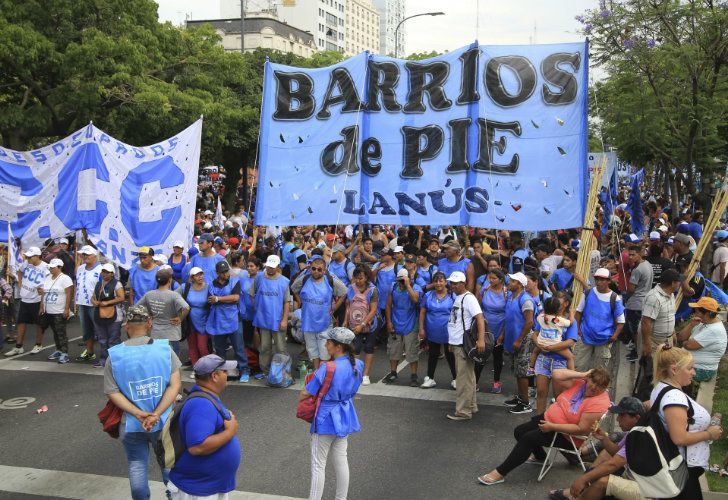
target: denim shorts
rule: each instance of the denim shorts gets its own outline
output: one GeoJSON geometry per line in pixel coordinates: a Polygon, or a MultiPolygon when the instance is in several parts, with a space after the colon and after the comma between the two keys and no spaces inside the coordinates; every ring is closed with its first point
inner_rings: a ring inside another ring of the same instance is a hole
{"type": "Polygon", "coordinates": [[[553,358],[539,354],[536,361],[535,368],[536,375],[541,375],[552,379],[552,374],[553,370],[567,368],[567,362],[563,357],[553,358]]]}

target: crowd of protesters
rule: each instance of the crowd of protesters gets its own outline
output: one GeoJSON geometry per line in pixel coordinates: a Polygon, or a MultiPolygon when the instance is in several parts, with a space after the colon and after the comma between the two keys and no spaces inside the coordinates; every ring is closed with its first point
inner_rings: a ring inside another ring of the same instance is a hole
{"type": "MultiPolygon", "coordinates": [[[[122,343],[122,325],[129,305],[149,311],[149,338],[168,341],[175,365],[195,366],[211,354],[234,358],[236,369],[225,370],[240,383],[266,378],[275,353],[287,353],[290,341],[305,344],[298,357],[309,359],[318,381],[305,387],[310,392],[320,389],[330,357],[352,358],[346,371],[360,382],[337,381],[350,399],[359,387],[377,383],[369,377],[374,356],[386,356],[391,369],[380,383],[455,389],[455,407],[446,417],[455,421],[473,420],[478,410],[476,392],[502,393],[503,366],[512,366],[517,392],[502,401],[512,414],[536,413],[532,420],[515,428],[516,446],[503,463],[477,479],[485,485],[499,484],[520,463],[543,460],[543,449],[557,433],[587,435],[610,406],[606,392],[617,343],[624,343],[628,361],[641,363],[637,401],[654,401],[662,387],[679,388],[661,400],[660,414],[670,431],[688,403],[697,408],[691,383],[711,380],[726,349],[726,332],[708,285],[728,289],[728,230],[720,228],[712,234],[703,234],[703,213],[688,201],[676,215],[663,198],[647,199],[644,235],[634,235],[624,204],[617,206],[605,234],[595,229],[596,247],[588,257],[589,272],[581,276],[575,270],[581,246],[578,230],[531,233],[464,227],[396,227],[373,225],[297,227],[261,227],[242,208],[215,217],[215,199],[205,187],[199,196],[193,245],[175,242],[165,256],[148,247],[135,248],[139,261],[126,271],[107,260],[90,241],[56,238],[44,248],[22,248],[24,260],[15,277],[0,279],[7,358],[23,354],[25,334],[36,335],[30,355],[41,352],[44,330],[52,329],[56,350],[47,358],[63,364],[73,361],[104,368],[114,347],[122,343]],[[482,377],[484,365],[471,362],[462,348],[465,325],[474,325],[480,351],[491,341],[493,377],[482,377]],[[69,359],[66,324],[76,314],[80,321],[84,351],[74,360],[69,359]],[[699,275],[684,277],[701,238],[713,240],[699,275]],[[436,367],[442,358],[448,366],[448,380],[435,380],[436,367]],[[579,282],[586,291],[572,308],[572,288],[579,282]],[[401,381],[397,369],[404,358],[410,376],[401,381]],[[425,350],[425,368],[417,363],[425,350]],[[675,304],[678,289],[684,299],[675,304]]],[[[604,468],[595,468],[570,488],[551,492],[552,498],[641,498],[628,473],[612,480],[613,465],[624,462],[624,441],[605,446],[604,468]]],[[[330,448],[337,457],[337,498],[346,496],[346,435],[360,429],[354,412],[350,427],[316,432],[312,450],[314,466],[311,496],[320,499],[326,454],[330,448]]],[[[697,478],[707,466],[707,443],[721,434],[701,413],[675,440],[689,460],[691,479],[683,498],[698,498],[697,478]]],[[[645,411],[643,406],[626,399],[612,409],[624,430],[645,411]]],[[[190,376],[210,385],[210,362],[190,376]]]]}

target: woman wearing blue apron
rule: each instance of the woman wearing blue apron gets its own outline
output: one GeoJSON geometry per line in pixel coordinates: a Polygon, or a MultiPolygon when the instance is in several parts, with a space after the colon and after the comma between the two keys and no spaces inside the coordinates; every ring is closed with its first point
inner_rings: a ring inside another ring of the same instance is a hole
{"type": "Polygon", "coordinates": [[[490,392],[497,394],[502,393],[502,384],[500,379],[503,365],[504,340],[505,336],[506,303],[505,274],[499,269],[491,269],[487,275],[488,288],[484,287],[481,291],[481,304],[484,316],[496,343],[493,350],[494,378],[493,385],[490,392]]]}
{"type": "Polygon", "coordinates": [[[419,338],[428,340],[428,358],[427,375],[420,387],[425,388],[430,388],[436,385],[434,377],[437,364],[441,350],[443,351],[451,373],[452,379],[451,386],[455,388],[454,384],[456,378],[455,361],[453,353],[449,351],[447,325],[454,302],[454,296],[447,288],[447,282],[444,273],[436,272],[433,276],[434,289],[429,291],[421,298],[419,318],[419,338]]]}

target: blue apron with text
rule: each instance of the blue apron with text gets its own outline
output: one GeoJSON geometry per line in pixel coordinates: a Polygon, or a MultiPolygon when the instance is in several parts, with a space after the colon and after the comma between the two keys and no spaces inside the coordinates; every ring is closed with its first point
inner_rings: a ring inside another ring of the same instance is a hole
{"type": "Polygon", "coordinates": [[[321,281],[317,283],[311,278],[307,279],[301,290],[299,295],[302,303],[301,316],[301,330],[304,332],[321,332],[327,329],[331,322],[330,312],[333,295],[333,288],[328,284],[328,280],[325,276],[321,281]]]}

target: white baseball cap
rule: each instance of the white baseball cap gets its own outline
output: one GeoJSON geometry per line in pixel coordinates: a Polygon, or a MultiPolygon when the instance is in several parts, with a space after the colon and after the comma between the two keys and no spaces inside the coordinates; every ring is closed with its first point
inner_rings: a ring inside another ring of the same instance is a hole
{"type": "Polygon", "coordinates": [[[595,271],[594,276],[596,278],[610,278],[611,274],[609,270],[605,268],[599,268],[595,271]]]}
{"type": "Polygon", "coordinates": [[[460,282],[464,283],[466,282],[466,278],[465,274],[459,271],[456,271],[451,273],[447,280],[452,283],[460,282]]]}
{"type": "Polygon", "coordinates": [[[108,262],[101,266],[101,270],[107,272],[114,273],[115,271],[114,265],[112,263],[108,262]]]}
{"type": "Polygon", "coordinates": [[[661,225],[658,229],[658,231],[665,233],[666,233],[670,230],[669,229],[666,225],[661,225]]]}
{"type": "Polygon", "coordinates": [[[210,210],[206,210],[204,213],[204,215],[214,215],[214,213],[210,210]]]}
{"type": "Polygon", "coordinates": [[[402,246],[395,246],[393,251],[396,253],[403,253],[404,251],[404,250],[402,246]]]}
{"type": "Polygon", "coordinates": [[[265,263],[265,267],[275,268],[279,266],[280,264],[280,258],[276,255],[269,255],[265,263]]]}
{"type": "Polygon", "coordinates": [[[69,242],[67,238],[63,237],[59,238],[57,240],[58,245],[59,244],[68,244],[69,242]]]}
{"type": "Polygon", "coordinates": [[[167,263],[167,257],[163,254],[156,254],[153,256],[153,260],[160,263],[165,264],[167,263]]]}
{"type": "Polygon", "coordinates": [[[661,238],[661,236],[659,232],[657,231],[653,231],[649,233],[649,239],[652,241],[659,241],[661,238]]]}
{"type": "Polygon", "coordinates": [[[200,273],[204,273],[203,269],[199,267],[192,267],[189,272],[189,276],[194,276],[200,273]]]}
{"type": "Polygon", "coordinates": [[[89,245],[84,245],[79,251],[80,254],[89,255],[98,255],[98,251],[96,249],[89,245]]]}
{"type": "Polygon", "coordinates": [[[518,272],[513,274],[508,274],[508,277],[512,280],[514,280],[518,282],[525,288],[527,285],[527,278],[522,272],[518,272]]]}
{"type": "Polygon", "coordinates": [[[409,276],[409,272],[405,269],[400,269],[397,273],[396,277],[398,278],[407,277],[409,276]]]}
{"type": "Polygon", "coordinates": [[[180,248],[184,249],[185,247],[184,243],[180,240],[178,240],[174,242],[172,246],[174,248],[180,248]]]}
{"type": "Polygon", "coordinates": [[[41,250],[37,247],[32,246],[34,247],[29,247],[27,251],[23,252],[26,257],[38,256],[41,256],[41,250]]]}
{"type": "Polygon", "coordinates": [[[49,267],[55,267],[62,268],[64,264],[62,260],[57,258],[53,258],[48,264],[49,267]]]}

